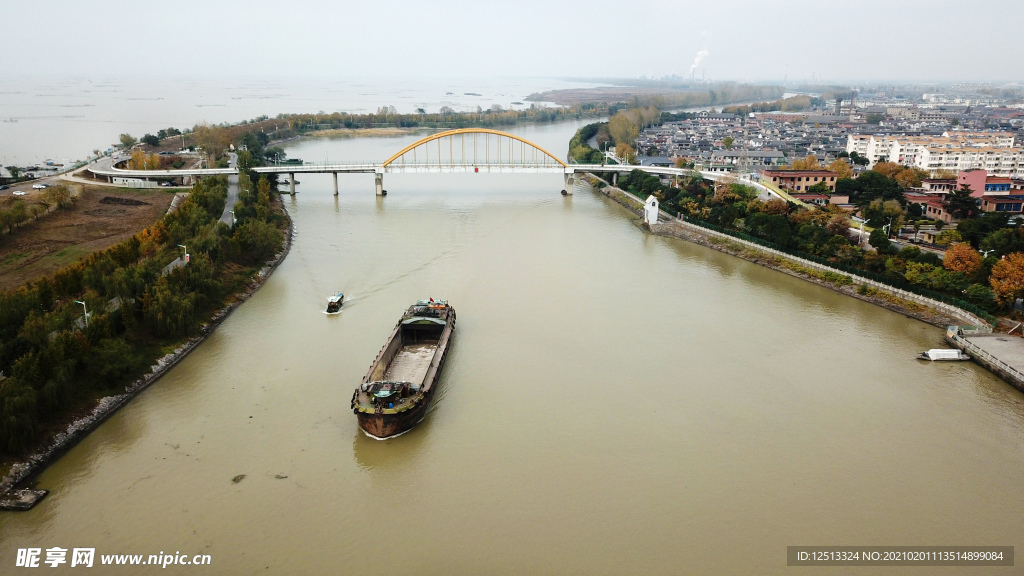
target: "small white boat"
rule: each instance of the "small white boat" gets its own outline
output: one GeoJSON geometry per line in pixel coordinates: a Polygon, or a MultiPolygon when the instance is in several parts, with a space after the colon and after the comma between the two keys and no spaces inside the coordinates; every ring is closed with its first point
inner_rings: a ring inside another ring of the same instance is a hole
{"type": "Polygon", "coordinates": [[[969,355],[958,349],[932,349],[921,352],[917,359],[933,361],[965,361],[971,359],[969,355]]]}
{"type": "Polygon", "coordinates": [[[344,295],[341,291],[335,295],[328,298],[328,303],[327,308],[324,313],[333,315],[334,314],[339,314],[343,303],[344,295]]]}

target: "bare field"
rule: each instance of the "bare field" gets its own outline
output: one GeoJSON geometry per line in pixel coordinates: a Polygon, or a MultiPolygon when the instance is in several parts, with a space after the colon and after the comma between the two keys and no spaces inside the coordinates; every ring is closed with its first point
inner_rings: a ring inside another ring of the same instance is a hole
{"type": "MultiPolygon", "coordinates": [[[[0,234],[0,290],[8,290],[52,273],[96,251],[104,249],[146,228],[164,215],[173,197],[173,193],[152,189],[127,189],[71,184],[68,186],[78,190],[78,200],[72,208],[54,211],[26,224],[9,234],[0,234]]],[[[21,198],[28,204],[38,203],[42,194],[31,194],[21,198]]],[[[2,197],[0,204],[11,202],[10,198],[2,197]]]]}

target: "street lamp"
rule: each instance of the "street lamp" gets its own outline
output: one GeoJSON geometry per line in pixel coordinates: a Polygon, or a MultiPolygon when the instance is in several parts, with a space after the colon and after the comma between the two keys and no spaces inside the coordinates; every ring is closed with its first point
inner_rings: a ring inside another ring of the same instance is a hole
{"type": "Polygon", "coordinates": [[[183,259],[185,263],[189,263],[189,254],[188,254],[186,246],[184,245],[179,244],[178,246],[183,248],[184,254],[184,255],[183,259]]]}
{"type": "Polygon", "coordinates": [[[996,251],[995,249],[992,249],[988,250],[979,250],[979,252],[983,254],[983,258],[987,258],[989,254],[990,253],[996,251]]]}
{"type": "Polygon", "coordinates": [[[74,302],[82,305],[83,306],[85,322],[85,327],[88,328],[89,321],[89,317],[86,305],[87,304],[83,301],[75,300],[74,302]]]}
{"type": "Polygon", "coordinates": [[[233,228],[237,221],[234,215],[235,214],[233,210],[232,210],[227,211],[231,214],[232,218],[232,226],[233,228]]]}

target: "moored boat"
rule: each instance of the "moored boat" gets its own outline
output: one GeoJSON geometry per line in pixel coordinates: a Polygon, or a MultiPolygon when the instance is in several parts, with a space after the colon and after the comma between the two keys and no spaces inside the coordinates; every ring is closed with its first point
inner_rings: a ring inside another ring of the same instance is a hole
{"type": "Polygon", "coordinates": [[[918,359],[934,361],[963,361],[971,359],[969,355],[958,349],[930,349],[919,354],[918,359]]]}
{"type": "Polygon", "coordinates": [[[446,302],[430,299],[419,301],[406,310],[352,397],[351,406],[364,433],[376,439],[384,439],[404,433],[424,418],[435,393],[454,329],[456,317],[454,309],[446,302]]]}
{"type": "Polygon", "coordinates": [[[343,303],[344,295],[341,291],[339,293],[335,295],[328,298],[328,302],[327,307],[325,311],[326,314],[339,314],[343,303]]]}

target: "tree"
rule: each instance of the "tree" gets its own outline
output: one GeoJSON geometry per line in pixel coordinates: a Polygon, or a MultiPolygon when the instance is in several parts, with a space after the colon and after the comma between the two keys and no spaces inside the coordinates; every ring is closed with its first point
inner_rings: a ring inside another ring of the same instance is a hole
{"type": "Polygon", "coordinates": [[[5,167],[10,174],[13,179],[17,179],[21,171],[20,167],[11,165],[13,166],[7,166],[5,167]]]}
{"type": "Polygon", "coordinates": [[[957,243],[950,246],[946,251],[943,261],[943,265],[945,269],[955,272],[960,272],[969,277],[973,277],[981,269],[982,263],[982,256],[972,247],[966,243],[957,243]]]}
{"type": "Polygon", "coordinates": [[[160,138],[151,134],[146,133],[140,140],[144,143],[150,146],[155,147],[160,146],[160,138]]]}
{"type": "Polygon", "coordinates": [[[947,195],[943,203],[944,208],[955,217],[962,218],[970,218],[976,215],[978,211],[977,200],[972,195],[972,190],[968,184],[963,184],[960,188],[947,195]]]}
{"type": "Polygon", "coordinates": [[[733,137],[729,136],[728,136],[723,139],[723,144],[727,150],[731,150],[733,145],[734,141],[733,137]]]}
{"type": "Polygon", "coordinates": [[[993,255],[997,258],[1015,252],[1024,252],[1024,229],[1020,228],[1003,228],[990,233],[981,240],[979,245],[980,249],[987,251],[992,250],[994,251],[993,255]]]}
{"type": "Polygon", "coordinates": [[[616,145],[616,155],[620,158],[627,164],[633,164],[636,160],[636,152],[630,145],[624,143],[616,145]]]}
{"type": "Polygon", "coordinates": [[[870,226],[878,228],[887,225],[891,225],[890,234],[895,230],[900,230],[905,220],[905,213],[898,201],[892,200],[883,200],[879,197],[869,203],[869,205],[862,209],[862,213],[867,222],[870,226]]]}
{"type": "Polygon", "coordinates": [[[869,240],[869,244],[879,252],[885,252],[890,248],[891,243],[886,233],[880,228],[876,228],[870,233],[869,240]]]}
{"type": "Polygon", "coordinates": [[[49,187],[44,194],[44,201],[48,204],[62,209],[67,208],[73,205],[75,199],[66,185],[62,184],[58,184],[49,187]]]}
{"type": "Polygon", "coordinates": [[[212,163],[217,160],[229,143],[229,139],[226,131],[222,128],[205,125],[197,125],[193,131],[193,137],[198,146],[200,146],[207,155],[208,161],[212,163]]]}
{"type": "Polygon", "coordinates": [[[1012,253],[1007,255],[993,266],[990,282],[993,291],[1001,304],[1012,306],[1015,300],[1024,296],[1024,253],[1012,253]]]}
{"type": "Polygon", "coordinates": [[[957,173],[950,170],[944,169],[940,169],[935,172],[933,178],[938,179],[953,180],[957,179],[957,173]]]}
{"type": "Polygon", "coordinates": [[[868,113],[865,117],[866,122],[869,124],[878,124],[885,120],[885,115],[881,113],[868,113]]]}
{"type": "Polygon", "coordinates": [[[856,152],[850,152],[849,156],[852,162],[857,165],[864,166],[868,165],[871,161],[867,158],[862,156],[856,152]]]}
{"type": "Polygon", "coordinates": [[[123,132],[119,137],[123,149],[128,149],[136,144],[137,140],[129,134],[123,132]]]}
{"type": "Polygon", "coordinates": [[[948,246],[957,242],[962,242],[963,238],[957,230],[953,229],[945,230],[938,234],[934,242],[940,246],[948,246]]]}
{"type": "Polygon", "coordinates": [[[895,179],[895,176],[905,168],[903,166],[895,162],[881,161],[883,162],[877,162],[871,171],[881,174],[885,177],[895,179]]]}
{"type": "Polygon", "coordinates": [[[826,169],[837,174],[837,179],[846,179],[853,178],[854,173],[851,166],[842,158],[838,158],[838,159],[827,165],[826,169]]]}
{"type": "Polygon", "coordinates": [[[841,179],[836,182],[836,193],[850,196],[851,202],[861,207],[867,206],[872,201],[876,199],[889,200],[897,200],[902,206],[906,201],[902,189],[896,181],[886,177],[878,172],[869,171],[862,174],[855,179],[841,179]]]}
{"type": "Polygon", "coordinates": [[[621,111],[613,115],[609,120],[609,133],[615,142],[617,147],[623,144],[629,144],[634,142],[639,134],[639,127],[628,114],[626,111],[621,111]]]}
{"type": "Polygon", "coordinates": [[[927,178],[928,174],[926,171],[918,168],[911,168],[907,167],[896,175],[895,179],[904,189],[920,187],[922,183],[923,178],[927,178]]]}
{"type": "Polygon", "coordinates": [[[821,164],[815,155],[809,155],[804,158],[794,160],[790,168],[793,170],[821,170],[821,164]]]}

